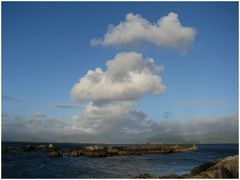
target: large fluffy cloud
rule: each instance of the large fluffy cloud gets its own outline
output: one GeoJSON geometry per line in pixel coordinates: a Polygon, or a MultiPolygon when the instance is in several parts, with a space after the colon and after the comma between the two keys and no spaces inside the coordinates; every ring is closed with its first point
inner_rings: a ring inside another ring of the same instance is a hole
{"type": "Polygon", "coordinates": [[[194,40],[196,35],[196,32],[194,28],[183,26],[181,24],[176,13],[171,12],[166,16],[164,16],[158,20],[158,22],[153,24],[148,21],[137,14],[136,15],[131,13],[127,14],[125,21],[120,22],[119,25],[115,26],[110,25],[108,30],[103,39],[91,39],[91,45],[102,45],[106,46],[113,45],[117,46],[126,45],[134,45],[143,42],[151,43],[157,46],[168,48],[175,48],[184,51],[189,47],[194,40]]]}
{"type": "Polygon", "coordinates": [[[162,83],[159,74],[162,68],[154,64],[154,60],[150,58],[144,59],[141,54],[134,52],[129,52],[127,53],[120,53],[116,55],[114,59],[107,61],[106,65],[107,67],[106,71],[104,71],[100,68],[96,68],[95,70],[89,70],[85,76],[81,78],[79,82],[75,84],[71,91],[71,96],[75,99],[81,101],[81,100],[104,101],[131,101],[136,100],[147,93],[157,95],[161,93],[165,90],[165,86],[162,83]]]}
{"type": "Polygon", "coordinates": [[[73,87],[71,91],[71,96],[76,100],[81,101],[88,100],[89,102],[78,115],[74,116],[74,122],[69,126],[73,131],[85,134],[85,135],[106,137],[107,140],[120,139],[129,139],[128,135],[134,134],[136,136],[144,138],[144,134],[153,135],[150,128],[154,122],[147,120],[146,115],[142,112],[135,109],[135,104],[138,99],[147,94],[158,95],[164,91],[166,87],[162,83],[159,74],[163,68],[154,64],[154,59],[148,58],[144,59],[141,54],[134,52],[125,52],[123,53],[119,53],[111,60],[107,61],[105,71],[100,68],[96,68],[95,70],[89,70],[85,76],[81,77],[79,81],[73,87]]]}

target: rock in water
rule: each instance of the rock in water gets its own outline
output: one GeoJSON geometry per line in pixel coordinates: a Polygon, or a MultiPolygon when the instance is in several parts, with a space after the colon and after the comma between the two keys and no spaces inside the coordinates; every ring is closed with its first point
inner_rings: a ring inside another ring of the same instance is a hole
{"type": "Polygon", "coordinates": [[[25,151],[34,151],[35,149],[35,148],[29,145],[28,145],[22,149],[25,151]]]}
{"type": "Polygon", "coordinates": [[[72,149],[74,150],[70,150],[69,155],[69,156],[74,157],[80,156],[81,154],[81,150],[77,149],[72,149]]]}
{"type": "Polygon", "coordinates": [[[103,157],[107,156],[107,152],[104,150],[85,150],[81,153],[85,156],[92,157],[103,157]]]}
{"type": "Polygon", "coordinates": [[[53,144],[49,144],[48,143],[47,148],[52,149],[54,148],[53,144]]]}
{"type": "Polygon", "coordinates": [[[62,157],[63,155],[61,151],[57,150],[56,150],[54,151],[53,151],[49,153],[49,157],[54,157],[52,158],[58,157],[62,157]]]}

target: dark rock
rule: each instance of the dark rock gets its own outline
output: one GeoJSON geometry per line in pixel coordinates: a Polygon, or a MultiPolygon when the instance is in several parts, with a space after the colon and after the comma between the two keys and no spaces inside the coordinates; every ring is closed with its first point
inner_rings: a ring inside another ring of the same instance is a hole
{"type": "Polygon", "coordinates": [[[130,149],[125,149],[127,150],[122,150],[118,151],[118,154],[116,155],[123,156],[138,155],[142,155],[142,151],[130,149]]]}
{"type": "Polygon", "coordinates": [[[118,155],[119,151],[118,149],[111,146],[109,147],[107,147],[107,154],[111,156],[112,155],[118,155]]]}
{"type": "Polygon", "coordinates": [[[201,165],[197,167],[193,168],[190,174],[194,176],[195,175],[200,174],[200,173],[205,171],[209,168],[217,164],[215,163],[217,162],[212,161],[210,162],[208,162],[201,165]]]}
{"type": "Polygon", "coordinates": [[[200,174],[194,175],[190,174],[191,177],[194,178],[238,178],[239,174],[238,176],[238,156],[230,156],[223,159],[218,160],[214,161],[217,163],[215,165],[210,167],[205,171],[198,173],[200,174]]]}
{"type": "Polygon", "coordinates": [[[25,150],[25,148],[18,147],[16,148],[11,148],[11,151],[14,152],[24,152],[25,150]]]}
{"type": "Polygon", "coordinates": [[[28,145],[22,149],[25,151],[34,151],[35,149],[35,147],[28,145]]]}
{"type": "Polygon", "coordinates": [[[85,156],[94,157],[103,157],[107,156],[107,151],[105,150],[83,150],[81,154],[85,156]]]}
{"type": "Polygon", "coordinates": [[[2,147],[2,152],[8,152],[9,149],[6,147],[2,147]]]}
{"type": "Polygon", "coordinates": [[[160,177],[158,177],[162,179],[169,178],[167,179],[172,179],[185,178],[183,176],[175,174],[174,172],[173,174],[168,174],[160,177]]]}
{"type": "Polygon", "coordinates": [[[156,179],[157,177],[151,174],[145,173],[143,174],[139,174],[141,175],[135,177],[133,178],[146,179],[156,179]]]}
{"type": "Polygon", "coordinates": [[[81,154],[81,150],[77,149],[72,149],[74,150],[70,150],[69,155],[69,156],[74,157],[80,156],[81,154]]]}
{"type": "Polygon", "coordinates": [[[118,152],[119,157],[120,156],[124,156],[131,155],[131,153],[130,152],[125,150],[122,150],[118,152]]]}
{"type": "MultiPolygon", "coordinates": [[[[190,179],[197,178],[202,178],[200,179],[207,178],[237,178],[239,177],[238,166],[238,156],[230,156],[225,158],[209,162],[201,165],[193,169],[190,174],[178,175],[174,174],[166,175],[159,177],[160,178],[168,179],[181,178],[192,178],[190,179]]],[[[148,174],[142,174],[134,178],[154,178],[155,176],[148,174]]]]}
{"type": "Polygon", "coordinates": [[[63,155],[61,151],[57,150],[53,151],[49,153],[49,157],[55,158],[56,157],[62,157],[63,155]]]}
{"type": "Polygon", "coordinates": [[[55,148],[54,147],[52,144],[47,144],[49,145],[40,145],[36,146],[35,151],[40,152],[51,152],[59,149],[55,148]]]}
{"type": "Polygon", "coordinates": [[[175,145],[165,144],[157,145],[148,143],[146,144],[145,145],[143,149],[144,153],[153,153],[157,154],[164,153],[162,154],[167,153],[176,153],[190,151],[196,151],[197,149],[196,145],[175,145]]]}
{"type": "Polygon", "coordinates": [[[39,152],[47,152],[48,150],[47,145],[39,145],[37,146],[36,146],[35,150],[39,152]]]}
{"type": "Polygon", "coordinates": [[[119,149],[117,155],[121,156],[136,155],[142,155],[144,152],[142,148],[135,146],[127,148],[124,149],[124,148],[120,150],[119,149]]]}

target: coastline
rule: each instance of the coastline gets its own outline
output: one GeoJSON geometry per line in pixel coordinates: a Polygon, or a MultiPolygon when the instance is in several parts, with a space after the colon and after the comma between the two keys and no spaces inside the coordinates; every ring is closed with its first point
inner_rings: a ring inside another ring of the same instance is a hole
{"type": "Polygon", "coordinates": [[[176,179],[183,178],[198,178],[202,179],[207,178],[238,178],[239,176],[239,159],[238,155],[234,156],[228,156],[224,158],[219,159],[202,164],[192,169],[190,173],[182,175],[172,174],[156,177],[155,175],[149,174],[142,174],[138,176],[137,176],[133,178],[148,179],[152,179],[156,178],[165,179],[173,179],[178,178],[176,179]]]}
{"type": "Polygon", "coordinates": [[[197,151],[197,146],[194,144],[190,145],[176,144],[153,144],[147,143],[143,145],[145,146],[138,146],[136,145],[127,147],[123,146],[119,146],[107,145],[106,146],[100,145],[82,146],[84,147],[79,146],[74,148],[69,149],[63,148],[57,148],[52,144],[43,144],[32,146],[34,145],[27,145],[19,147],[2,147],[2,152],[41,152],[48,153],[50,158],[51,156],[52,158],[66,156],[75,157],[79,156],[96,157],[119,156],[141,155],[146,154],[157,154],[176,153],[180,153],[192,151],[197,151]]]}
{"type": "MultiPolygon", "coordinates": [[[[34,151],[26,152],[10,152],[2,153],[2,164],[3,162],[2,176],[6,178],[89,178],[132,178],[144,173],[148,173],[156,176],[157,177],[176,174],[181,175],[189,173],[193,168],[210,161],[229,156],[238,155],[238,144],[233,144],[229,145],[223,144],[218,145],[214,144],[208,145],[202,145],[198,144],[197,147],[198,147],[197,151],[190,151],[182,153],[152,154],[135,155],[125,156],[88,157],[84,156],[73,157],[64,155],[63,157],[55,158],[49,157],[48,153],[34,151]]],[[[56,144],[52,144],[57,148],[72,149],[85,146],[87,144],[56,144]]],[[[41,145],[42,143],[28,143],[3,143],[2,146],[21,147],[29,145],[34,146],[41,145]]],[[[125,147],[131,147],[132,145],[123,145],[125,147]]]]}

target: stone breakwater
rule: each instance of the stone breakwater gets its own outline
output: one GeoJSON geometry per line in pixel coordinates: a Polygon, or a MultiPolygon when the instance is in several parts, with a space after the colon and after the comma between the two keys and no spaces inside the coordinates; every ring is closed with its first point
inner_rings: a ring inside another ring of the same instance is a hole
{"type": "Polygon", "coordinates": [[[182,175],[173,174],[157,177],[151,174],[142,174],[134,178],[152,179],[156,178],[167,179],[171,179],[190,178],[192,179],[197,178],[201,178],[199,179],[208,178],[206,179],[213,178],[238,178],[239,176],[239,164],[238,155],[234,156],[229,156],[222,159],[220,159],[208,162],[201,165],[192,169],[190,173],[182,175]]]}
{"type": "Polygon", "coordinates": [[[78,147],[70,149],[59,148],[55,148],[53,144],[47,144],[49,145],[44,145],[32,146],[28,145],[24,147],[19,147],[15,148],[11,147],[2,147],[2,152],[44,152],[49,154],[49,157],[58,157],[67,156],[74,157],[81,156],[96,157],[117,156],[121,156],[138,155],[156,153],[156,154],[171,153],[179,153],[189,151],[196,151],[197,149],[196,145],[183,145],[161,144],[160,145],[154,144],[146,144],[143,146],[132,146],[128,147],[118,146],[104,146],[98,145],[92,146],[78,147]]]}

